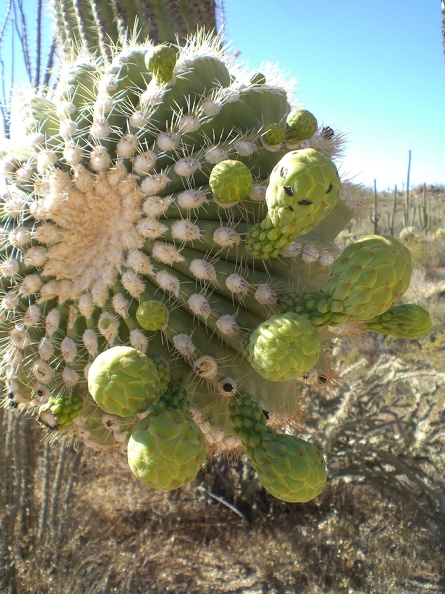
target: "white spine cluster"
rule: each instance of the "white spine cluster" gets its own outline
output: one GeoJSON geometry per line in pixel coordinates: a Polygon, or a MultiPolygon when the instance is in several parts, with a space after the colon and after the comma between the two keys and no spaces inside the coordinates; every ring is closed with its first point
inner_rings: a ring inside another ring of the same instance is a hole
{"type": "Polygon", "coordinates": [[[190,336],[184,333],[178,333],[173,338],[173,343],[174,347],[181,356],[186,359],[193,357],[196,351],[196,348],[190,336]]]}
{"type": "Polygon", "coordinates": [[[182,192],[177,196],[177,203],[180,208],[185,209],[196,209],[200,207],[207,202],[206,193],[202,190],[190,189],[182,192]]]}
{"type": "Polygon", "coordinates": [[[220,227],[214,231],[213,236],[213,241],[218,245],[222,247],[230,247],[235,246],[240,244],[242,240],[240,234],[234,229],[230,227],[220,227]]]}
{"type": "Polygon", "coordinates": [[[9,259],[5,261],[0,265],[0,271],[3,276],[8,277],[12,277],[18,274],[20,267],[18,260],[14,259],[9,259]]]}
{"type": "Polygon", "coordinates": [[[240,328],[237,323],[234,317],[229,314],[225,314],[216,321],[216,325],[218,329],[223,335],[228,336],[235,336],[239,334],[240,328]]]}
{"type": "Polygon", "coordinates": [[[259,304],[267,306],[268,305],[274,305],[277,301],[277,294],[275,290],[269,285],[265,284],[261,284],[256,288],[254,296],[256,300],[259,304]]]}
{"type": "Polygon", "coordinates": [[[156,282],[160,288],[167,292],[172,294],[176,297],[178,297],[180,292],[180,282],[177,277],[174,276],[168,272],[163,270],[157,273],[155,277],[156,282]]]}
{"type": "Polygon", "coordinates": [[[116,293],[112,299],[112,304],[114,311],[124,319],[127,319],[129,315],[128,310],[130,303],[128,299],[121,293],[116,293]]]}
{"type": "Polygon", "coordinates": [[[133,171],[140,175],[145,175],[151,171],[155,165],[157,157],[153,151],[146,151],[134,157],[133,166],[133,171]]]}
{"type": "Polygon", "coordinates": [[[198,280],[211,281],[217,281],[217,276],[215,268],[213,265],[206,261],[201,259],[194,259],[190,264],[189,268],[194,277],[198,280]]]}
{"type": "Polygon", "coordinates": [[[182,219],[174,222],[171,226],[171,231],[173,239],[183,242],[187,242],[199,239],[201,234],[199,227],[188,219],[182,219]]]}
{"type": "Polygon", "coordinates": [[[226,278],[225,283],[230,292],[237,295],[242,296],[246,296],[250,288],[250,284],[243,276],[234,273],[230,275],[226,278]]]}
{"type": "Polygon", "coordinates": [[[170,132],[161,132],[157,137],[156,142],[161,151],[165,151],[166,152],[171,151],[177,149],[181,138],[178,133],[170,132]]]}
{"type": "Polygon", "coordinates": [[[209,303],[207,298],[203,295],[199,293],[191,294],[187,302],[189,307],[193,314],[205,320],[211,315],[211,307],[209,303]]]}
{"type": "Polygon", "coordinates": [[[153,258],[164,264],[170,265],[174,263],[184,261],[184,257],[182,257],[179,250],[175,248],[175,246],[171,244],[159,242],[155,242],[152,249],[152,254],[153,258]]]}
{"type": "Polygon", "coordinates": [[[218,370],[218,365],[216,361],[213,357],[207,355],[203,355],[197,359],[193,363],[193,369],[197,376],[209,380],[213,379],[217,376],[218,370]]]}
{"type": "Polygon", "coordinates": [[[140,186],[141,190],[145,195],[150,196],[155,195],[162,191],[166,187],[170,180],[170,178],[164,173],[156,173],[158,174],[153,174],[147,177],[142,180],[140,186]]]}
{"type": "Polygon", "coordinates": [[[182,177],[190,177],[194,175],[200,168],[201,170],[201,165],[200,161],[192,157],[184,157],[175,162],[174,169],[176,174],[182,177]]]}
{"type": "Polygon", "coordinates": [[[41,308],[36,304],[30,304],[26,310],[23,317],[23,324],[27,327],[31,327],[35,326],[39,323],[41,315],[41,308]]]}
{"type": "Polygon", "coordinates": [[[207,149],[205,153],[205,159],[208,163],[213,164],[217,164],[224,160],[228,159],[229,154],[227,150],[218,146],[214,146],[207,149]]]}
{"type": "Polygon", "coordinates": [[[140,276],[133,270],[128,270],[123,272],[121,276],[121,281],[123,286],[130,295],[135,298],[139,297],[143,293],[145,289],[145,285],[140,276]]]}
{"type": "Polygon", "coordinates": [[[143,206],[143,211],[150,217],[156,218],[164,214],[170,205],[172,201],[172,197],[162,197],[155,195],[151,195],[144,201],[143,206]]]}
{"type": "Polygon", "coordinates": [[[92,329],[88,329],[83,332],[82,341],[87,351],[91,356],[95,356],[98,352],[98,338],[95,331],[92,329]]]}

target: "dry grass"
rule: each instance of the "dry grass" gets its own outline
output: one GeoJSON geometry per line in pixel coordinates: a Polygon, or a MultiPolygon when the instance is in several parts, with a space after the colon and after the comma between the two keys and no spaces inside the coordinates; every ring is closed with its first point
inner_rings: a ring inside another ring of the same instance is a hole
{"type": "Polygon", "coordinates": [[[122,462],[92,460],[84,465],[72,504],[70,520],[56,567],[42,567],[38,548],[27,561],[18,560],[18,592],[66,594],[121,592],[126,593],[170,592],[203,594],[242,593],[363,593],[442,592],[445,584],[441,581],[445,566],[438,525],[419,508],[389,501],[373,487],[334,481],[318,501],[304,506],[270,503],[270,513],[253,509],[251,522],[247,523],[229,508],[217,502],[194,485],[172,493],[157,493],[143,488],[132,479],[122,462]]]}

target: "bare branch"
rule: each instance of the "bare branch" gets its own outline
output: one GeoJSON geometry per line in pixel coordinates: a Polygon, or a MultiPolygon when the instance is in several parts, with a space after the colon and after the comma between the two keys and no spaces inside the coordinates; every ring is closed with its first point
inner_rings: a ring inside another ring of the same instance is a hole
{"type": "Polygon", "coordinates": [[[42,0],[38,0],[37,7],[37,15],[36,38],[36,46],[35,67],[34,86],[39,86],[40,82],[41,71],[42,49],[42,20],[43,4],[42,0]]]}
{"type": "Polygon", "coordinates": [[[33,78],[29,47],[26,15],[24,13],[22,0],[15,0],[13,5],[15,18],[15,27],[20,43],[22,49],[26,72],[30,83],[32,83],[33,78]]]}
{"type": "Polygon", "coordinates": [[[0,29],[0,44],[2,43],[11,12],[13,2],[11,1],[13,0],[9,0],[8,3],[4,19],[2,25],[0,29]]]}

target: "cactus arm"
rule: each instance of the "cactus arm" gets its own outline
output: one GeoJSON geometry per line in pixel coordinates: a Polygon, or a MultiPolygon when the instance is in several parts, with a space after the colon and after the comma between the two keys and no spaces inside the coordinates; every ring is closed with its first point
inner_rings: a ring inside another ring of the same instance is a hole
{"type": "Polygon", "coordinates": [[[150,21],[155,24],[150,36],[153,39],[172,42],[176,41],[175,34],[179,36],[180,32],[184,31],[184,21],[181,14],[179,13],[176,1],[172,2],[167,2],[164,0],[152,0],[154,1],[144,3],[147,9],[148,7],[150,21]]]}
{"type": "Polygon", "coordinates": [[[69,54],[82,47],[91,53],[108,57],[112,46],[123,46],[128,42],[128,35],[142,43],[149,36],[154,44],[166,42],[176,43],[178,39],[183,43],[188,35],[195,33],[198,28],[204,28],[208,31],[216,30],[217,7],[213,0],[197,3],[174,0],[114,0],[110,1],[100,0],[50,0],[61,49],[69,54]]]}
{"type": "Polygon", "coordinates": [[[68,4],[67,0],[61,0],[58,2],[51,2],[51,6],[54,17],[57,34],[60,43],[63,47],[67,47],[70,45],[75,45],[75,43],[68,12],[67,5],[68,4]]]}
{"type": "MultiPolygon", "coordinates": [[[[97,3],[87,7],[77,0],[72,0],[74,18],[72,18],[72,25],[71,25],[73,32],[78,31],[79,36],[83,47],[85,47],[88,51],[93,53],[96,48],[100,46],[100,41],[104,42],[104,37],[103,24],[98,21],[98,14],[97,3]]],[[[53,6],[58,3],[53,2],[53,6]]],[[[59,27],[57,31],[61,31],[59,27]]],[[[63,43],[62,47],[66,47],[63,43]]]]}

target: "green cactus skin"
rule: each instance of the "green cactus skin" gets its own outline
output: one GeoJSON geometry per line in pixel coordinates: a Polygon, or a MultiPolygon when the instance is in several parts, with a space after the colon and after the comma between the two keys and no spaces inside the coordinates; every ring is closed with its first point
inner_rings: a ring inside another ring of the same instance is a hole
{"type": "Polygon", "coordinates": [[[54,395],[50,396],[47,402],[39,407],[38,413],[39,421],[53,429],[63,430],[72,425],[74,419],[78,417],[82,410],[83,406],[83,398],[78,394],[74,393],[69,396],[59,395],[54,395]]]}
{"type": "Polygon", "coordinates": [[[216,164],[210,174],[209,181],[209,185],[214,198],[219,204],[228,205],[233,204],[247,198],[253,187],[253,178],[248,166],[239,161],[227,159],[216,164]]]}
{"type": "Polygon", "coordinates": [[[392,307],[382,314],[366,322],[366,330],[382,333],[403,339],[415,340],[421,338],[429,333],[431,329],[431,320],[429,312],[421,306],[413,304],[406,304],[392,307]]]}
{"type": "Polygon", "coordinates": [[[146,411],[151,404],[157,400],[161,393],[159,376],[155,364],[144,354],[131,347],[114,347],[101,353],[94,361],[89,370],[88,377],[88,388],[93,399],[106,413],[127,417],[146,411]]]}
{"type": "Polygon", "coordinates": [[[253,398],[246,394],[238,394],[230,400],[229,409],[230,419],[237,435],[241,441],[262,485],[276,498],[288,502],[307,502],[315,498],[322,492],[327,480],[326,467],[322,454],[315,446],[295,436],[284,434],[279,434],[266,425],[266,420],[261,408],[253,398]]]}
{"type": "Polygon", "coordinates": [[[191,414],[205,436],[207,450],[217,454],[239,448],[241,442],[229,420],[229,397],[248,392],[269,413],[275,427],[285,426],[301,397],[309,374],[319,388],[331,370],[322,343],[333,338],[329,328],[352,319],[365,325],[394,305],[409,281],[408,255],[392,239],[368,239],[341,252],[334,239],[361,207],[349,185],[341,185],[334,160],[339,156],[341,133],[320,130],[291,152],[285,138],[281,145],[266,144],[263,135],[268,126],[282,126],[292,109],[289,85],[266,68],[261,82],[231,64],[218,37],[199,34],[177,49],[177,58],[169,84],[160,83],[146,67],[145,58],[155,47],[155,43],[127,44],[105,61],[85,54],[63,63],[57,88],[28,97],[23,105],[24,139],[18,134],[0,161],[8,184],[0,206],[0,301],[1,381],[13,401],[35,413],[53,396],[82,397],[84,407],[65,432],[95,451],[124,451],[143,414],[175,417],[186,431],[189,413],[177,407],[162,413],[157,409],[172,384],[181,385],[191,396],[191,414]],[[226,187],[243,187],[242,194],[227,198],[212,184],[220,165],[224,166],[233,161],[237,176],[226,187]],[[291,347],[293,360],[280,352],[278,367],[271,363],[271,351],[291,347]],[[272,327],[281,337],[276,346],[268,341],[267,329],[272,327]],[[375,276],[370,299],[363,305],[362,292],[375,276]],[[121,368],[119,353],[129,357],[126,371],[121,368]]]}
{"type": "Polygon", "coordinates": [[[171,490],[176,489],[186,484],[195,478],[206,458],[206,443],[204,435],[201,430],[188,413],[189,401],[187,394],[182,386],[171,384],[169,388],[160,401],[138,425],[130,437],[128,445],[128,463],[134,475],[145,485],[154,489],[171,490]]]}

